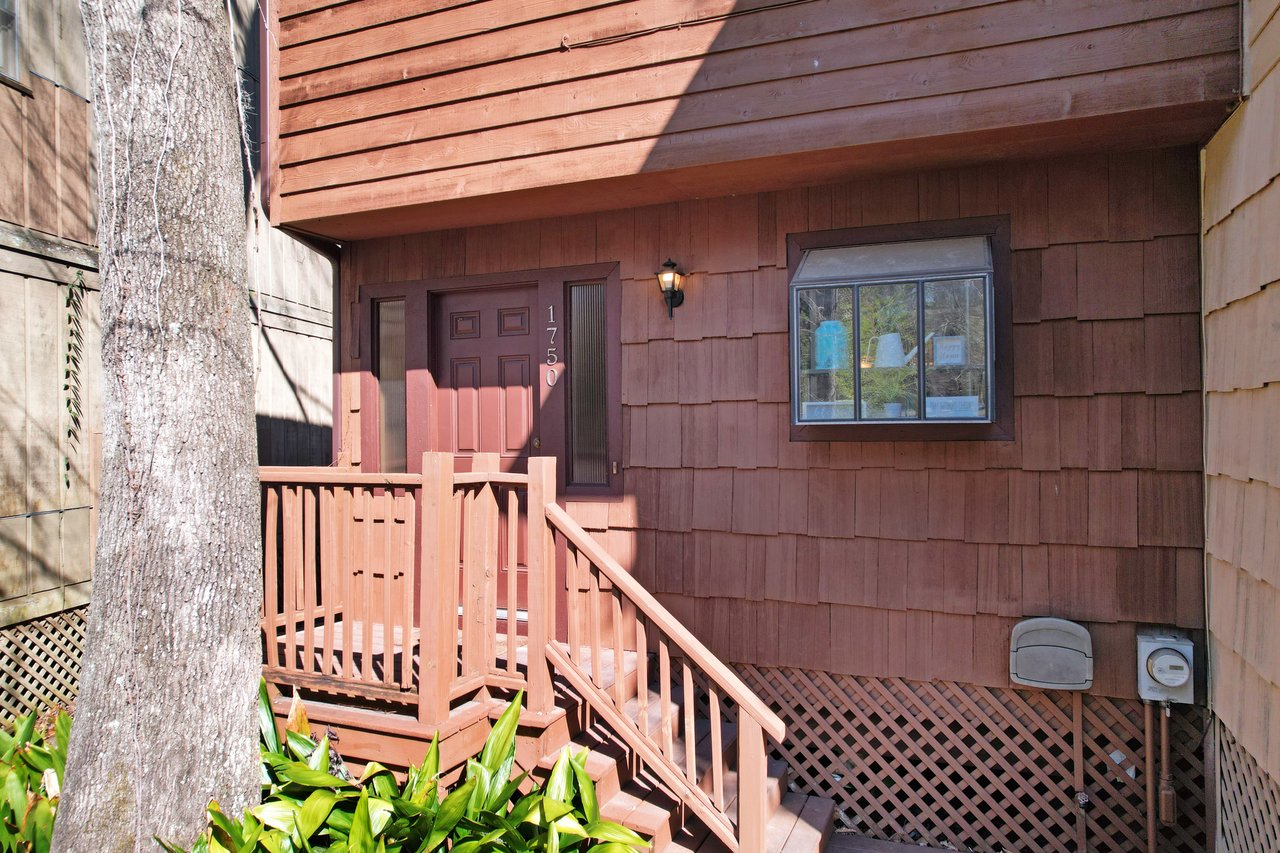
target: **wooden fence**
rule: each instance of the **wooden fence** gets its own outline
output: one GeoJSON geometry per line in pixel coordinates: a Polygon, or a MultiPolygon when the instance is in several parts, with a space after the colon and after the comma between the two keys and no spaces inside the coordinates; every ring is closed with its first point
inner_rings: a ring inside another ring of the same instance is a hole
{"type": "Polygon", "coordinates": [[[489,688],[526,691],[527,720],[550,719],[555,711],[554,673],[560,675],[662,781],[733,850],[764,851],[768,808],[766,739],[783,740],[786,730],[776,714],[629,575],[610,554],[556,504],[554,458],[529,458],[527,474],[500,472],[497,454],[474,454],[471,472],[455,473],[453,454],[427,453],[420,474],[370,474],[319,468],[263,468],[264,556],[264,672],[267,679],[322,693],[402,706],[428,727],[444,727],[454,706],[489,688]],[[557,600],[566,601],[564,628],[557,631],[557,600]]]}

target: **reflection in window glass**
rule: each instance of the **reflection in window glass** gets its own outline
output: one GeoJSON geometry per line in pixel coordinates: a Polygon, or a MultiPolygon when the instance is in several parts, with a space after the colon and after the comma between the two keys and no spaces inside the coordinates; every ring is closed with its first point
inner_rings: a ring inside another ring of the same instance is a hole
{"type": "Polygon", "coordinates": [[[578,485],[604,485],[608,484],[607,449],[606,361],[605,287],[602,282],[570,285],[567,377],[569,381],[569,482],[578,485]]]}
{"type": "Polygon", "coordinates": [[[856,376],[853,361],[853,330],[855,326],[853,288],[848,286],[805,289],[798,291],[799,396],[802,418],[818,420],[848,420],[855,418],[856,376]]]}
{"type": "Polygon", "coordinates": [[[18,7],[18,0],[0,0],[0,74],[16,80],[19,75],[18,7]]]}
{"type": "Polygon", "coordinates": [[[864,285],[859,288],[861,417],[870,420],[894,420],[919,418],[919,397],[917,284],[903,283],[864,285]]]}
{"type": "Polygon", "coordinates": [[[986,307],[985,278],[969,278],[956,280],[927,282],[924,287],[924,327],[926,335],[925,398],[926,417],[941,419],[987,418],[986,307]]]}
{"type": "Polygon", "coordinates": [[[405,304],[403,300],[375,302],[374,326],[375,330],[374,373],[377,379],[380,409],[380,470],[384,472],[406,472],[406,448],[406,375],[405,304]]]}

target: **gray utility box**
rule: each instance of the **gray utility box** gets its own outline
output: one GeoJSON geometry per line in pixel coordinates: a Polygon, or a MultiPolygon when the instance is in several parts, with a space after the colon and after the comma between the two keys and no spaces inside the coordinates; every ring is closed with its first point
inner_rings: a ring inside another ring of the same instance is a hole
{"type": "Polygon", "coordinates": [[[1185,633],[1171,629],[1154,629],[1137,635],[1137,670],[1139,695],[1143,700],[1189,704],[1194,702],[1194,643],[1185,633]]]}
{"type": "Polygon", "coordinates": [[[1045,689],[1082,690],[1090,688],[1093,682],[1093,658],[1091,636],[1083,626],[1067,620],[1055,618],[1030,618],[1017,623],[1012,630],[1010,652],[1010,676],[1012,683],[1045,689]]]}

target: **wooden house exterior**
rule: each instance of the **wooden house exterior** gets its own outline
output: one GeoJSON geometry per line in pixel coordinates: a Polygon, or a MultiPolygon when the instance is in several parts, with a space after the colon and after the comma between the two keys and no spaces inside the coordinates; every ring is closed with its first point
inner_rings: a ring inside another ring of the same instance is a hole
{"type": "MultiPolygon", "coordinates": [[[[746,805],[787,803],[751,739],[764,734],[814,816],[830,800],[841,830],[878,839],[970,850],[1206,850],[1215,838],[1206,649],[1262,694],[1267,671],[1248,640],[1205,633],[1205,446],[1211,449],[1210,531],[1214,490],[1257,489],[1262,455],[1231,461],[1236,432],[1204,435],[1205,376],[1223,406],[1265,406],[1266,372],[1237,374],[1233,348],[1261,318],[1275,265],[1236,272],[1263,212],[1231,225],[1274,176],[1274,98],[1237,115],[1216,144],[1228,189],[1202,192],[1199,152],[1240,97],[1242,5],[1214,0],[1005,2],[669,0],[588,3],[281,0],[272,11],[266,120],[272,222],[342,244],[334,412],[336,472],[266,470],[268,671],[283,688],[323,698],[319,713],[366,759],[380,748],[408,760],[435,726],[463,736],[490,711],[463,705],[545,680],[528,721],[532,768],[548,747],[585,738],[593,712],[611,728],[639,779],[688,807],[703,836],[655,835],[682,848],[704,837],[744,850],[771,844],[746,805]],[[806,423],[799,387],[800,267],[814,250],[976,237],[989,249],[987,419],[956,425],[860,415],[834,426],[806,423]],[[1010,632],[1025,617],[1061,617],[1087,628],[1094,674],[1087,690],[1035,689],[1010,681],[1010,632]],[[1156,626],[1185,631],[1198,646],[1197,698],[1166,717],[1171,754],[1161,763],[1158,710],[1138,699],[1136,634],[1156,626]],[[691,714],[681,739],[736,707],[738,729],[701,766],[671,738],[670,708],[691,714]],[[669,309],[653,276],[668,257],[685,273],[683,304],[669,309]],[[661,692],[653,730],[638,711],[684,667],[694,682],[673,706],[661,692]],[[1230,341],[1202,372],[1201,323],[1230,341]],[[1202,230],[1206,265],[1224,289],[1202,301],[1202,230]],[[556,705],[580,728],[557,729],[545,679],[556,685],[556,705]],[[1177,809],[1158,809],[1160,775],[1169,775],[1177,809]],[[724,796],[730,769],[742,798],[724,796]]],[[[1253,79],[1264,94],[1274,60],[1275,3],[1244,3],[1253,79]]],[[[1223,725],[1265,769],[1274,758],[1262,717],[1223,725]]],[[[1209,563],[1232,584],[1269,582],[1234,549],[1209,563]]],[[[776,843],[821,842],[823,830],[776,843]]]]}
{"type": "Polygon", "coordinates": [[[1277,143],[1280,109],[1280,22],[1277,2],[1246,2],[1243,9],[1243,90],[1247,98],[1205,148],[1203,214],[1206,443],[1206,542],[1211,702],[1217,724],[1219,828],[1219,850],[1272,849],[1280,835],[1280,736],[1280,675],[1275,666],[1277,598],[1280,536],[1276,533],[1280,510],[1275,445],[1278,370],[1272,349],[1280,324],[1276,283],[1280,278],[1280,147],[1277,143]]]}
{"type": "MultiPolygon", "coordinates": [[[[12,716],[75,700],[87,604],[91,598],[98,474],[101,455],[101,397],[96,181],[93,117],[80,7],[75,0],[12,0],[0,5],[0,715],[12,716]]],[[[331,455],[333,261],[310,245],[264,224],[251,235],[252,276],[247,288],[252,311],[244,319],[254,327],[259,437],[263,464],[320,464],[331,455]]],[[[238,0],[237,61],[247,75],[258,76],[257,4],[238,0]]]]}

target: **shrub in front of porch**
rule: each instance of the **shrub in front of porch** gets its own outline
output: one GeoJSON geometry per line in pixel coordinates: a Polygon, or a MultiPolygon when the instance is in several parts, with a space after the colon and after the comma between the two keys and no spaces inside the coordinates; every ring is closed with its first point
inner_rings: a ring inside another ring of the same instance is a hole
{"type": "MultiPolygon", "coordinates": [[[[545,786],[534,785],[526,794],[519,793],[527,773],[512,779],[516,735],[522,696],[518,695],[497,722],[478,756],[468,759],[464,779],[450,792],[439,784],[439,748],[434,739],[421,766],[410,767],[402,786],[387,768],[371,762],[358,782],[330,772],[334,756],[326,738],[313,742],[304,718],[279,738],[264,683],[260,691],[263,802],[235,821],[222,813],[216,802],[209,803],[209,826],[190,849],[190,853],[411,853],[500,851],[534,853],[592,849],[601,853],[626,853],[649,845],[629,828],[601,819],[593,782],[585,771],[586,750],[574,756],[566,749],[558,759],[545,786]]],[[[188,853],[184,849],[159,841],[168,853],[188,853]]]]}

